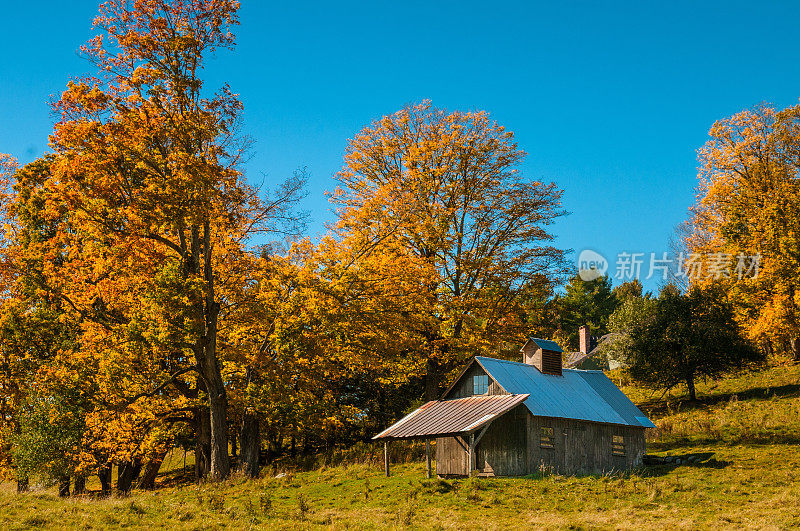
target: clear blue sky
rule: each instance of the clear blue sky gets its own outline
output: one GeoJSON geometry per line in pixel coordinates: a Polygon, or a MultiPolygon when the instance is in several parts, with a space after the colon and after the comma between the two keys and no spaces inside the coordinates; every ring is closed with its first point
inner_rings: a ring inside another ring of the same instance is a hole
{"type": "MultiPolygon", "coordinates": [[[[279,180],[302,165],[312,174],[305,206],[312,214],[311,235],[320,232],[330,213],[324,192],[335,187],[331,176],[341,165],[346,140],[366,124],[409,103],[427,98],[448,109],[483,109],[510,129],[529,155],[523,169],[528,176],[555,181],[565,190],[565,207],[573,213],[554,227],[560,246],[577,250],[593,248],[609,257],[620,251],[667,251],[667,239],[693,202],[696,179],[696,153],[713,121],[763,101],[782,106],[796,104],[800,95],[800,4],[789,2],[499,2],[268,2],[244,0],[236,50],[213,61],[207,69],[210,85],[228,81],[245,103],[245,130],[258,142],[247,169],[251,176],[279,180]]],[[[62,90],[69,76],[88,71],[89,65],[77,57],[76,50],[87,38],[98,0],[3,2],[4,25],[0,37],[0,150],[27,161],[45,152],[52,123],[46,99],[62,90]]]]}

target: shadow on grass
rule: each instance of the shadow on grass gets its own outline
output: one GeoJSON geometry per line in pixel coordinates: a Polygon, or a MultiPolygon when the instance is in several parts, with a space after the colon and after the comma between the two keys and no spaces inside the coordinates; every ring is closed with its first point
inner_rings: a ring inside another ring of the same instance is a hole
{"type": "Polygon", "coordinates": [[[644,462],[643,475],[654,477],[666,474],[678,467],[684,467],[714,469],[724,469],[733,463],[730,461],[716,459],[713,452],[692,452],[690,453],[677,454],[664,457],[649,455],[645,455],[643,461],[644,462]]]}
{"type": "MultiPolygon", "coordinates": [[[[657,477],[666,475],[679,467],[687,467],[701,469],[723,469],[731,465],[732,461],[715,459],[715,452],[687,452],[680,454],[674,454],[666,458],[661,456],[645,455],[643,461],[643,466],[628,470],[617,470],[604,473],[569,474],[562,477],[605,478],[628,478],[657,477]]],[[[522,476],[503,476],[501,479],[515,481],[545,480],[549,478],[563,476],[555,472],[544,471],[522,476]]],[[[468,478],[464,476],[451,476],[446,480],[453,482],[457,485],[461,482],[474,481],[490,481],[495,478],[468,478]]]]}
{"type": "Polygon", "coordinates": [[[714,445],[735,446],[752,446],[757,447],[775,445],[781,445],[800,446],[800,435],[795,434],[773,433],[763,433],[752,435],[742,435],[731,437],[716,437],[710,436],[686,438],[679,438],[668,441],[648,441],[648,447],[655,450],[662,451],[670,451],[677,450],[691,446],[710,446],[714,445]]]}
{"type": "Polygon", "coordinates": [[[648,413],[667,414],[710,406],[735,400],[763,399],[796,397],[800,396],[800,384],[787,384],[782,386],[752,388],[741,392],[723,393],[700,397],[695,401],[691,401],[684,397],[665,401],[658,399],[649,400],[639,404],[640,409],[648,413]]]}
{"type": "Polygon", "coordinates": [[[167,488],[183,486],[194,484],[195,482],[194,467],[188,467],[187,469],[179,468],[164,472],[160,472],[157,477],[156,488],[167,488]]]}

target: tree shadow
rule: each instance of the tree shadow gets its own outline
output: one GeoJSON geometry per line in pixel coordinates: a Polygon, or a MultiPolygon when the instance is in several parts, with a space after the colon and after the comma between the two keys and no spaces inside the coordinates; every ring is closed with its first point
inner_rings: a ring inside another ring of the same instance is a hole
{"type": "Polygon", "coordinates": [[[161,472],[157,475],[156,488],[167,488],[190,485],[195,483],[194,467],[185,468],[178,468],[164,472],[161,472]]]}
{"type": "Polygon", "coordinates": [[[665,475],[679,467],[685,467],[707,469],[723,469],[731,465],[733,461],[721,460],[716,459],[713,452],[686,452],[681,454],[665,456],[644,455],[643,462],[642,474],[647,476],[654,477],[665,475]]]}
{"type": "Polygon", "coordinates": [[[749,446],[792,445],[800,446],[800,435],[796,434],[774,433],[764,433],[755,435],[745,435],[724,438],[709,436],[688,438],[680,438],[668,441],[654,441],[648,442],[648,448],[655,449],[661,451],[668,451],[677,450],[691,446],[708,446],[715,445],[734,446],[738,445],[749,446]]]}
{"type": "Polygon", "coordinates": [[[723,393],[699,397],[696,401],[691,401],[684,397],[670,400],[652,399],[639,404],[639,408],[650,414],[670,414],[680,411],[691,410],[737,400],[763,399],[796,397],[800,396],[800,384],[787,384],[773,387],[758,387],[739,392],[723,393]]]}

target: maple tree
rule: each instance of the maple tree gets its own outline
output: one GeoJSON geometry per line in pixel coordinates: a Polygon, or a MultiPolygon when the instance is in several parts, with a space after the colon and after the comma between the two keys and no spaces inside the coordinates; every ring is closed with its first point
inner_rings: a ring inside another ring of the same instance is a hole
{"type": "Polygon", "coordinates": [[[710,139],[700,151],[700,170],[697,202],[689,225],[690,231],[686,239],[688,249],[704,256],[707,267],[712,257],[723,257],[729,265],[720,275],[701,275],[700,284],[715,281],[724,283],[737,308],[737,317],[744,325],[750,339],[769,351],[787,351],[796,359],[800,359],[800,293],[797,289],[797,272],[800,268],[800,186],[797,181],[800,164],[800,105],[778,110],[768,106],[761,106],[716,122],[710,131],[710,139]],[[752,269],[752,257],[760,258],[757,269],[752,269]]]}
{"type": "MultiPolygon", "coordinates": [[[[511,316],[520,286],[540,275],[550,276],[562,267],[563,252],[552,245],[547,227],[561,214],[561,192],[554,184],[523,179],[518,170],[525,153],[518,148],[512,134],[483,112],[446,112],[425,102],[407,107],[368,126],[348,143],[343,169],[336,175],[341,186],[331,195],[339,217],[334,229],[339,239],[346,242],[360,261],[392,261],[379,278],[402,275],[406,283],[405,328],[415,335],[420,346],[416,351],[417,371],[425,375],[427,399],[436,398],[443,374],[464,361],[468,353],[495,346],[503,335],[508,338],[514,328],[511,316]]],[[[519,338],[524,332],[519,328],[514,330],[519,338]]]]}
{"type": "Polygon", "coordinates": [[[292,455],[316,443],[328,448],[335,442],[352,437],[364,437],[403,410],[407,397],[389,406],[388,399],[409,367],[404,356],[408,339],[402,332],[401,305],[408,302],[408,297],[400,297],[402,289],[391,282],[400,277],[388,277],[390,282],[375,282],[378,277],[387,278],[382,268],[391,267],[391,263],[365,261],[350,265],[351,250],[330,238],[325,238],[317,247],[306,241],[297,243],[286,256],[273,257],[258,264],[260,281],[254,288],[253,303],[230,342],[247,357],[250,370],[236,386],[236,400],[245,411],[258,417],[263,425],[268,427],[272,447],[280,447],[279,439],[286,438],[292,455]]]}
{"type": "MultiPolygon", "coordinates": [[[[97,364],[104,404],[87,419],[90,432],[104,432],[95,443],[133,467],[139,460],[143,444],[160,432],[153,427],[177,417],[209,438],[199,442],[198,461],[214,479],[229,475],[227,390],[219,348],[220,321],[245,285],[253,254],[248,246],[257,235],[289,228],[294,220],[287,210],[302,189],[302,178],[291,178],[268,197],[247,183],[238,168],[244,147],[236,130],[241,104],[227,87],[208,95],[200,76],[205,55],[234,44],[231,28],[236,25],[238,2],[138,0],[105,2],[94,24],[100,33],[82,50],[97,68],[97,76],[73,80],[54,106],[60,117],[51,140],[55,151],[44,188],[47,192],[43,210],[49,213],[68,211],[68,221],[59,224],[47,243],[51,249],[64,248],[61,261],[45,260],[42,268],[50,289],[82,322],[79,354],[97,364]],[[179,412],[194,410],[194,419],[185,419],[179,412]]],[[[151,441],[151,450],[159,455],[164,436],[151,441]]]]}
{"type": "Polygon", "coordinates": [[[56,224],[64,218],[58,213],[45,214],[41,185],[47,178],[51,158],[36,161],[20,169],[7,167],[4,178],[5,191],[2,203],[5,231],[3,242],[3,300],[0,306],[0,349],[2,360],[0,375],[3,391],[3,415],[13,447],[13,462],[20,490],[27,488],[28,477],[36,470],[44,472],[44,476],[63,481],[79,466],[76,451],[65,452],[57,445],[47,449],[45,442],[81,441],[83,416],[87,405],[86,396],[92,392],[90,380],[74,376],[85,376],[90,366],[71,363],[70,354],[76,349],[79,332],[77,322],[66,313],[60,301],[46,296],[49,286],[43,271],[46,264],[59,260],[59,249],[52,249],[46,243],[56,232],[56,224]]]}

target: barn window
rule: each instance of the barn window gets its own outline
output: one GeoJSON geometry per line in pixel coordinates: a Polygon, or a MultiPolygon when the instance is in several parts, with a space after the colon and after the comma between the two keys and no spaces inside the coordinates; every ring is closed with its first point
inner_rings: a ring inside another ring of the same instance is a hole
{"type": "Polygon", "coordinates": [[[476,375],[473,379],[473,395],[480,395],[487,394],[488,390],[488,375],[476,375]]]}
{"type": "Polygon", "coordinates": [[[624,437],[621,435],[614,435],[612,439],[612,455],[619,456],[625,456],[625,452],[624,437]]]}
{"type": "Polygon", "coordinates": [[[551,449],[554,448],[554,429],[551,427],[540,427],[540,448],[547,448],[551,449]]]}

